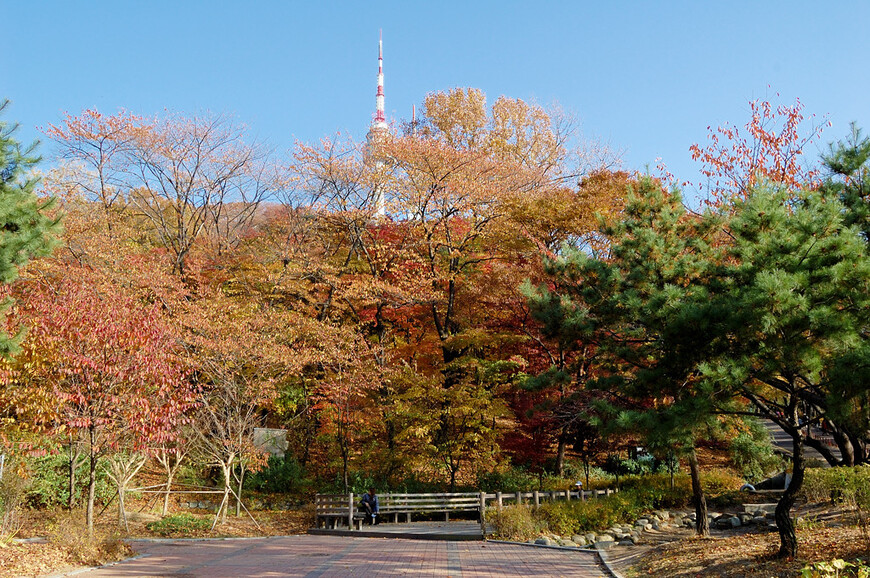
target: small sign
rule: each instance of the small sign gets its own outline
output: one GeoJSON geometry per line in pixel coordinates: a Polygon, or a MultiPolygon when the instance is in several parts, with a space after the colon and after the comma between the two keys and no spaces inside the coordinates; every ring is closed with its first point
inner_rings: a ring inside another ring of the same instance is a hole
{"type": "Polygon", "coordinates": [[[286,437],[287,429],[260,428],[254,428],[254,444],[257,449],[271,454],[278,457],[283,457],[288,447],[288,443],[286,437]]]}

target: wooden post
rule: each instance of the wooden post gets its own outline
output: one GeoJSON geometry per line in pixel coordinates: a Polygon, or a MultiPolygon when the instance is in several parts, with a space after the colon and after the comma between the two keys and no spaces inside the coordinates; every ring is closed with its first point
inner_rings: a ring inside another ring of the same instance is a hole
{"type": "Polygon", "coordinates": [[[566,491],[565,490],[566,497],[566,501],[570,501],[571,499],[572,498],[570,489],[566,491]]]}
{"type": "Polygon", "coordinates": [[[487,536],[486,535],[486,516],[485,512],[486,508],[486,492],[480,492],[479,497],[480,502],[479,504],[480,512],[480,516],[481,532],[483,537],[487,536]]]}
{"type": "Polygon", "coordinates": [[[540,507],[540,492],[536,489],[533,494],[535,507],[536,509],[540,507]]]}
{"type": "Polygon", "coordinates": [[[348,503],[349,507],[348,516],[348,525],[350,531],[354,529],[353,519],[354,521],[354,495],[351,491],[348,496],[348,503]]]}
{"type": "Polygon", "coordinates": [[[502,491],[497,491],[496,494],[497,507],[499,512],[501,512],[503,505],[502,491]]]}
{"type": "Polygon", "coordinates": [[[611,494],[611,489],[608,487],[605,491],[605,496],[610,496],[611,494]]]}
{"type": "Polygon", "coordinates": [[[516,494],[516,501],[517,505],[521,505],[522,503],[522,495],[521,491],[517,491],[516,494]]]}

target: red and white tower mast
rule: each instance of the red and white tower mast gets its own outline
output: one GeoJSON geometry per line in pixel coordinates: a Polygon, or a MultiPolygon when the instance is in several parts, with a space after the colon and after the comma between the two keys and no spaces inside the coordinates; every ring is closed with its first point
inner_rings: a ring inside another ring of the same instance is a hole
{"type": "Polygon", "coordinates": [[[382,41],[382,31],[379,31],[378,69],[376,101],[376,111],[372,127],[374,129],[388,129],[385,115],[384,92],[383,58],[382,41]]]}
{"type": "MultiPolygon", "coordinates": [[[[377,155],[377,141],[386,136],[389,130],[389,126],[386,120],[384,98],[383,52],[382,47],[382,32],[379,30],[378,68],[376,102],[376,111],[369,131],[367,135],[367,139],[369,154],[373,154],[377,155]]],[[[376,188],[374,192],[375,208],[375,215],[382,218],[385,214],[385,201],[383,191],[376,188]]],[[[376,160],[375,163],[382,164],[382,161],[376,160]]]]}

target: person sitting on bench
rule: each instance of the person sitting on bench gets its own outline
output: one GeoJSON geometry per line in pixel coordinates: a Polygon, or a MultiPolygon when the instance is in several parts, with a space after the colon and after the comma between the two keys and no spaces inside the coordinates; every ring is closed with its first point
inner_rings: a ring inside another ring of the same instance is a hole
{"type": "Polygon", "coordinates": [[[379,509],[378,497],[376,496],[374,488],[369,488],[368,493],[363,494],[360,506],[360,510],[364,515],[364,523],[373,524],[378,524],[377,516],[379,509]]]}

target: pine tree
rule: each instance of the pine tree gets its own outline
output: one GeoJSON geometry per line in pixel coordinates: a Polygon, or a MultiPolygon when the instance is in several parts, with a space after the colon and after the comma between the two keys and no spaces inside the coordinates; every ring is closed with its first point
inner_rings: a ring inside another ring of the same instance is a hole
{"type": "MultiPolygon", "coordinates": [[[[33,175],[33,169],[40,159],[34,155],[35,144],[23,150],[13,136],[17,126],[0,120],[0,283],[9,284],[18,277],[20,268],[27,264],[32,258],[49,254],[56,243],[56,235],[59,230],[58,219],[51,218],[47,214],[53,204],[53,200],[42,201],[38,199],[34,191],[39,179],[33,175]]],[[[0,354],[7,355],[15,351],[24,333],[12,335],[0,330],[0,354]]],[[[11,299],[5,299],[0,306],[0,314],[4,319],[13,303],[11,299]]],[[[9,101],[0,101],[0,114],[5,111],[9,101]]]]}
{"type": "Polygon", "coordinates": [[[856,124],[852,122],[851,133],[846,140],[831,145],[830,154],[823,157],[824,163],[832,174],[823,187],[824,192],[837,196],[846,208],[846,225],[857,225],[861,231],[866,242],[870,243],[870,138],[864,136],[856,124]]]}
{"type": "Polygon", "coordinates": [[[711,305],[704,285],[694,281],[705,278],[715,263],[714,248],[707,239],[715,224],[714,218],[703,219],[687,214],[678,191],[668,192],[652,179],[643,179],[635,192],[630,190],[621,221],[602,229],[604,236],[612,241],[608,258],[598,259],[580,251],[568,252],[565,257],[548,265],[563,291],[556,295],[543,289],[531,294],[533,311],[546,328],[557,331],[563,339],[581,337],[598,345],[602,366],[600,376],[590,384],[609,393],[616,402],[601,408],[606,417],[600,420],[604,430],[641,434],[649,447],[667,447],[683,453],[691,467],[699,536],[709,532],[704,498],[694,452],[695,432],[711,420],[711,403],[715,397],[698,378],[697,367],[706,352],[700,320],[716,318],[703,310],[711,305]]]}

